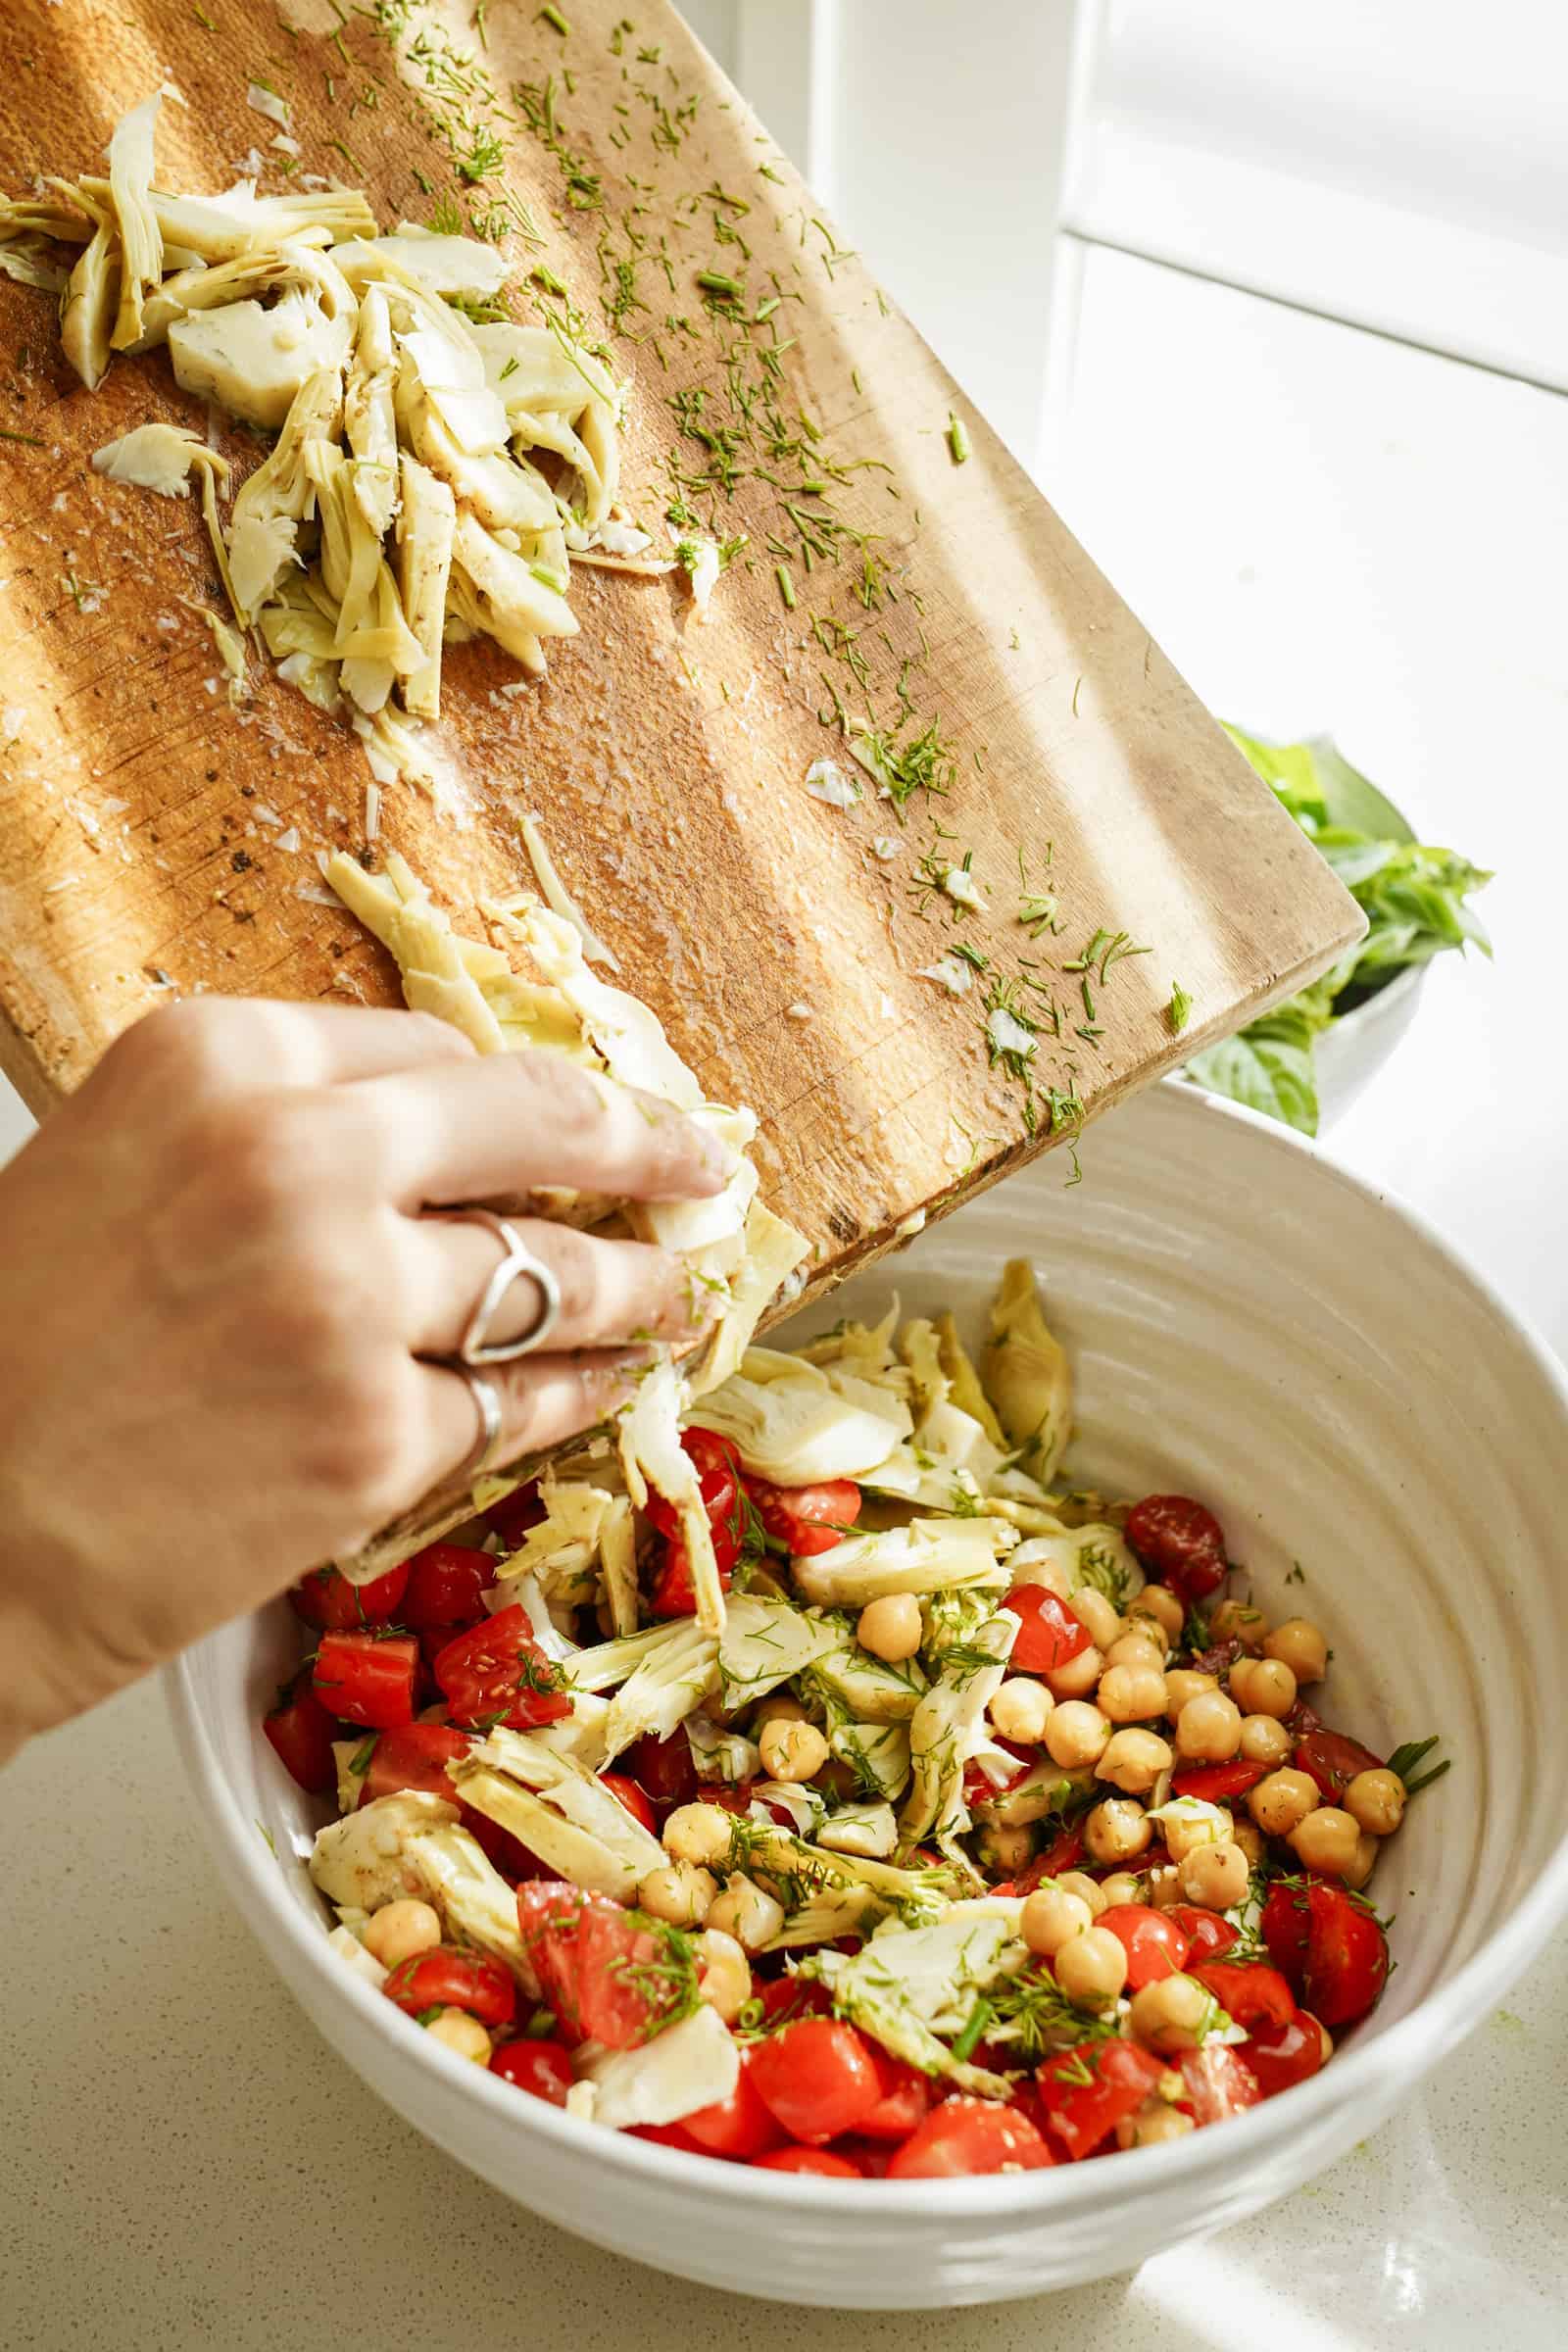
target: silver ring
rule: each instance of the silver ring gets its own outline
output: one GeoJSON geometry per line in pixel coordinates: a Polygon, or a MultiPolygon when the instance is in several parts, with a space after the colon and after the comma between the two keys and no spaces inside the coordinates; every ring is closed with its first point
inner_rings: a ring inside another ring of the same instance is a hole
{"type": "Polygon", "coordinates": [[[459,1480],[471,1481],[488,1468],[501,1441],[503,1430],[503,1416],[500,1396],[495,1384],[470,1365],[453,1360],[445,1366],[463,1380],[474,1401],[480,1419],[480,1432],[469,1452],[452,1475],[459,1480]]]}
{"type": "Polygon", "coordinates": [[[494,1234],[503,1246],[504,1255],[492,1274],[466,1326],[458,1351],[458,1361],[469,1366],[511,1362],[537,1350],[547,1343],[558,1323],[563,1305],[559,1284],[552,1269],[528,1250],[514,1227],[492,1211],[479,1206],[468,1206],[445,1212],[452,1219],[478,1223],[494,1234]],[[538,1289],[539,1306],[535,1319],[523,1334],[507,1342],[489,1342],[485,1336],[511,1288],[520,1277],[528,1277],[538,1289]]]}

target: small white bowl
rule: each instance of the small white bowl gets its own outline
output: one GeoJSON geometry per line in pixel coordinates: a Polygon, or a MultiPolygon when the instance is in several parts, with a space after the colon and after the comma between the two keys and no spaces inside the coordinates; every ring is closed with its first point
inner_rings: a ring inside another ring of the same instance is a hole
{"type": "Polygon", "coordinates": [[[1568,1451],[1568,1386],[1550,1356],[1425,1227],[1284,1130],[1185,1089],[1160,1087],[1094,1131],[1074,1189],[1058,1153],[971,1203],[801,1323],[799,1334],[900,1290],[910,1312],[951,1304],[973,1325],[1005,1255],[1032,1254],[1078,1379],[1077,1466],[1114,1492],[1190,1491],[1211,1502],[1271,1614],[1311,1614],[1335,1648],[1328,1716],[1378,1748],[1441,1732],[1454,1769],[1419,1798],[1372,1891],[1396,1912],[1396,1969],[1383,2006],[1321,2075],[1258,2109],[1181,2143],[1032,2175],[943,2182],[851,2184],[726,2166],[598,2130],[519,2093],[441,2049],[326,1949],[323,1915],[301,1864],[317,1820],[258,1734],[259,1713],[299,1642],[282,1604],[204,1642],[169,1672],[177,1734],[222,1878],[246,1920],[325,2037],[405,2117],[476,2173],[535,2212],[658,2269],[756,2296],[841,2308],[935,2307],[999,2300],[1122,2272],[1181,2239],[1228,2225],[1295,2187],[1365,2137],[1501,1999],[1568,1913],[1568,1722],[1561,1699],[1568,1632],[1561,1482],[1568,1451]]]}
{"type": "Polygon", "coordinates": [[[1334,1021],[1315,1041],[1315,1064],[1319,1108],[1318,1132],[1321,1137],[1343,1118],[1387,1064],[1415,1019],[1428,965],[1407,966],[1352,1011],[1334,1021]]]}

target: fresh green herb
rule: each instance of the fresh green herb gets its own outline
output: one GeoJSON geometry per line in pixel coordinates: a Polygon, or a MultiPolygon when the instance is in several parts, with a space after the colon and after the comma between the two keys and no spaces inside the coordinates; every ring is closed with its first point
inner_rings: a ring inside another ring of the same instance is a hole
{"type": "Polygon", "coordinates": [[[348,1770],[355,1778],[363,1778],[368,1771],[377,1742],[378,1735],[372,1733],[356,1751],[349,1763],[348,1770]]]}
{"type": "Polygon", "coordinates": [[[1187,1074],[1203,1086],[1314,1136],[1319,1122],[1314,1043],[1332,1024],[1364,1004],[1401,970],[1422,965],[1441,953],[1474,947],[1490,957],[1492,943],[1467,902],[1492,876],[1453,852],[1417,844],[1401,814],[1370,781],[1347,762],[1328,737],[1284,745],[1271,744],[1229,727],[1233,740],[1364,909],[1369,931],[1323,979],[1231,1040],[1192,1057],[1187,1074]]]}
{"type": "Polygon", "coordinates": [[[415,2022],[422,2027],[427,2028],[444,2014],[443,2004],[435,2004],[416,2013],[415,2022]]]}
{"type": "Polygon", "coordinates": [[[454,197],[444,193],[433,206],[428,225],[435,234],[462,235],[466,225],[462,212],[454,197]]]}
{"type": "Polygon", "coordinates": [[[255,1825],[273,1856],[274,1860],[278,1857],[274,1835],[270,1828],[257,1817],[255,1825]]]}
{"type": "Polygon", "coordinates": [[[1305,1584],[1304,1572],[1299,1561],[1295,1561],[1291,1570],[1284,1579],[1285,1585],[1299,1584],[1305,1584]]]}
{"type": "Polygon", "coordinates": [[[18,431],[0,428],[0,440],[16,443],[45,450],[47,444],[43,440],[33,435],[18,431]]]}
{"type": "Polygon", "coordinates": [[[728,300],[739,300],[743,291],[741,284],[733,277],[716,271],[705,270],[696,272],[696,283],[705,290],[728,300]]]}
{"type": "Polygon", "coordinates": [[[1172,1035],[1178,1035],[1185,1029],[1191,1012],[1193,999],[1179,984],[1173,984],[1170,998],[1166,1010],[1166,1020],[1172,1035]]]}
{"type": "Polygon", "coordinates": [[[636,1914],[636,1925],[654,1939],[657,1949],[655,1957],[640,1961],[624,1956],[610,1963],[611,1971],[640,1991],[649,2012],[645,2036],[648,2040],[693,2014],[700,2004],[695,1938],[678,1928],[646,1915],[636,1914]]]}
{"type": "Polygon", "coordinates": [[[540,20],[557,31],[562,37],[568,37],[571,29],[570,24],[560,9],[552,5],[547,5],[538,12],[540,20]]]}
{"type": "Polygon", "coordinates": [[[1403,1784],[1408,1797],[1428,1787],[1449,1770],[1451,1759],[1445,1759],[1423,1774],[1417,1770],[1424,1760],[1441,1743],[1441,1736],[1435,1735],[1422,1741],[1402,1743],[1389,1758],[1387,1768],[1396,1774],[1403,1784]]]}
{"type": "Polygon", "coordinates": [[[946,435],[952,463],[956,466],[966,463],[972,452],[968,434],[962,420],[954,413],[950,412],[946,435]]]}
{"type": "Polygon", "coordinates": [[[787,567],[782,562],[775,566],[775,577],[782,602],[787,610],[794,611],[797,607],[797,598],[792,578],[787,567]]]}
{"type": "Polygon", "coordinates": [[[960,2061],[967,2061],[983,2037],[987,2027],[992,2021],[996,2013],[991,2002],[982,1996],[977,1999],[964,2025],[951,2045],[954,2057],[960,2061]]]}
{"type": "Polygon", "coordinates": [[[216,32],[218,28],[213,19],[209,16],[199,6],[192,6],[191,13],[197,23],[209,31],[216,32]]]}

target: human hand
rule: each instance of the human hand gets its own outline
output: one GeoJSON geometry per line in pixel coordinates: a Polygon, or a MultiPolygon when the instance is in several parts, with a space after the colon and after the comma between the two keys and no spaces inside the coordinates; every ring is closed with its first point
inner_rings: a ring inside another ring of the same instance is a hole
{"type": "MultiPolygon", "coordinates": [[[[555,1055],[478,1055],[457,1032],[424,1014],[205,998],[155,1013],[130,1030],[0,1177],[0,1759],[26,1737],[84,1708],[326,1559],[347,1554],[471,1455],[478,1433],[474,1396],[440,1356],[452,1355],[498,1261],[498,1241],[479,1224],[421,1216],[422,1209],[556,1186],[645,1200],[711,1196],[726,1177],[719,1146],[667,1105],[612,1087],[555,1055]]],[[[679,1261],[656,1249],[521,1219],[518,1234],[557,1275],[564,1304],[550,1350],[488,1369],[503,1410],[501,1459],[557,1443],[602,1420],[627,1397],[647,1341],[694,1342],[703,1318],[679,1261]]],[[[490,1337],[520,1336],[538,1310],[537,1286],[520,1281],[506,1295],[490,1337]]]]}

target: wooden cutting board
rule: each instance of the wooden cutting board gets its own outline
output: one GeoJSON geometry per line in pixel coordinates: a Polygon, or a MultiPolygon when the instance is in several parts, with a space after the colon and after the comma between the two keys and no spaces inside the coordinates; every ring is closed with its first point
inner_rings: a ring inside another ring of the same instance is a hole
{"type": "MultiPolygon", "coordinates": [[[[515,258],[517,314],[535,317],[534,266],[563,281],[632,386],[622,495],[663,545],[674,495],[737,550],[701,623],[682,581],[574,575],[582,635],[552,650],[549,679],[513,693],[514,666],[486,645],[451,656],[443,732],[460,805],[389,789],[380,829],[473,931],[476,898],[526,874],[515,820],[537,810],[564,876],[710,1095],[758,1107],[765,1193],[815,1244],[818,1283],[889,1245],[910,1221],[1009,1168],[1314,976],[1359,933],[1355,906],[857,258],[670,7],[564,0],[559,21],[508,0],[388,0],[358,9],[316,0],[10,0],[0,29],[0,187],[20,193],[39,172],[95,172],[115,119],[166,80],[180,91],[159,125],[160,185],[217,191],[263,156],[266,192],[287,188],[274,122],[246,103],[253,77],[287,102],[296,169],[364,185],[387,225],[456,207],[515,258]],[[858,775],[843,730],[858,719],[930,751],[941,792],[829,808],[805,789],[815,760],[858,775]],[[987,1000],[1036,1020],[1027,1061],[991,1058],[987,1000]],[[957,998],[920,972],[960,944],[985,963],[957,998]],[[988,911],[963,914],[931,877],[966,858],[988,911]],[[1056,929],[1019,921],[1021,897],[1054,902],[1056,929]],[[1193,1001],[1179,1040],[1165,1012],[1175,985],[1193,1001]],[[948,425],[956,415],[970,455],[956,463],[948,425]]],[[[199,606],[220,602],[196,511],[92,475],[89,453],[149,416],[205,424],[160,354],[117,362],[94,395],[63,364],[49,296],[0,280],[0,1061],[37,1110],[78,1082],[116,1033],[174,989],[396,1000],[388,960],[320,891],[317,852],[364,845],[367,766],[358,742],[254,664],[255,700],[232,713],[199,606]]],[[[238,475],[260,455],[253,436],[222,433],[238,475]]]]}

